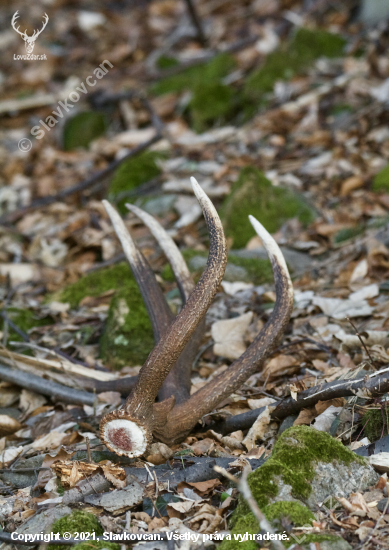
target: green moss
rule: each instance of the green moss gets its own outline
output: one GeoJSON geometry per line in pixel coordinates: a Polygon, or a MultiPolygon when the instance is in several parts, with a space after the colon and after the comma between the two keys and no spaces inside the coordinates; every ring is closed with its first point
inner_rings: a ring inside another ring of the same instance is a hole
{"type": "Polygon", "coordinates": [[[95,139],[105,133],[106,129],[106,123],[104,114],[92,111],[86,111],[77,114],[68,119],[65,124],[63,132],[63,146],[65,151],[73,150],[79,147],[86,148],[95,139]]]}
{"type": "Polygon", "coordinates": [[[376,175],[373,180],[373,188],[372,186],[373,191],[389,191],[389,165],[388,165],[378,173],[376,175]]]}
{"type": "Polygon", "coordinates": [[[388,428],[389,418],[389,412],[387,407],[383,407],[382,409],[369,409],[363,416],[362,421],[364,436],[365,434],[372,443],[381,437],[389,434],[388,428]]]}
{"type": "MultiPolygon", "coordinates": [[[[277,502],[266,507],[263,511],[268,519],[274,526],[277,531],[282,532],[284,529],[282,525],[277,529],[283,518],[288,518],[289,522],[296,526],[303,526],[311,523],[316,518],[308,508],[297,502],[277,502]]],[[[222,540],[221,550],[253,550],[258,547],[258,542],[254,541],[241,541],[239,535],[243,535],[246,533],[254,535],[260,531],[258,521],[250,511],[247,514],[239,517],[236,522],[231,532],[231,536],[232,540],[222,540]]],[[[282,542],[287,547],[295,541],[291,538],[282,542]]]]}
{"type": "Polygon", "coordinates": [[[263,510],[268,520],[273,523],[277,520],[281,522],[283,518],[287,518],[295,526],[303,526],[309,524],[311,524],[315,517],[311,511],[305,506],[299,502],[287,501],[279,501],[269,505],[263,510]]]}
{"type": "MultiPolygon", "coordinates": [[[[53,324],[52,318],[48,316],[43,318],[36,317],[36,313],[28,309],[22,309],[11,307],[6,310],[8,318],[22,331],[27,334],[32,328],[37,327],[45,326],[53,324]]],[[[22,337],[8,325],[8,341],[23,341],[22,337]]],[[[4,319],[0,316],[0,330],[4,330],[4,319]]]]}
{"type": "MultiPolygon", "coordinates": [[[[96,517],[93,514],[82,511],[75,510],[71,514],[60,519],[53,523],[50,529],[53,533],[59,532],[62,537],[65,532],[70,532],[73,538],[75,533],[92,533],[94,532],[97,537],[103,535],[103,529],[96,517]]],[[[53,544],[49,544],[48,550],[62,550],[62,546],[53,544]]]]}
{"type": "Polygon", "coordinates": [[[107,365],[117,368],[126,365],[138,365],[143,363],[154,345],[153,335],[150,321],[137,284],[128,265],[123,262],[112,267],[90,273],[51,298],[53,299],[69,303],[72,308],[76,307],[85,296],[98,296],[110,290],[115,290],[115,294],[111,300],[108,316],[100,342],[100,356],[107,365]]]}
{"type": "Polygon", "coordinates": [[[236,112],[239,101],[237,93],[232,87],[222,83],[222,79],[234,69],[236,64],[234,58],[228,54],[220,54],[207,63],[189,68],[179,74],[164,79],[152,87],[152,92],[157,95],[173,92],[191,91],[192,96],[188,106],[188,114],[191,125],[195,131],[202,132],[216,123],[225,124],[236,112]]]}
{"type": "Polygon", "coordinates": [[[160,70],[169,69],[178,65],[180,63],[175,58],[163,55],[158,58],[156,65],[160,70]]]}
{"type": "Polygon", "coordinates": [[[236,110],[236,93],[232,87],[217,83],[207,83],[199,84],[195,87],[192,98],[189,104],[191,120],[193,129],[197,132],[202,132],[217,122],[221,126],[228,121],[236,110]]]}
{"type": "Polygon", "coordinates": [[[88,540],[73,546],[73,550],[101,550],[105,549],[112,550],[120,550],[120,545],[116,543],[109,542],[102,540],[100,541],[88,540]]]}
{"type": "Polygon", "coordinates": [[[147,182],[156,177],[160,174],[160,169],[155,161],[163,156],[161,153],[149,151],[146,151],[136,156],[125,161],[118,167],[113,176],[108,191],[108,200],[115,202],[120,212],[123,214],[127,212],[125,205],[126,202],[131,202],[130,198],[125,194],[142,184],[147,182]]]}
{"type": "MultiPolygon", "coordinates": [[[[239,280],[245,282],[250,282],[257,285],[265,283],[269,283],[273,281],[273,274],[270,261],[256,258],[242,258],[231,253],[228,257],[228,262],[225,275],[224,280],[239,280]],[[241,267],[241,272],[237,271],[241,267]]],[[[194,276],[195,281],[199,279],[205,266],[208,255],[207,251],[198,251],[191,249],[185,249],[181,252],[187,264],[189,269],[194,276]],[[201,259],[204,261],[199,261],[201,259]]],[[[175,279],[170,264],[166,264],[161,273],[162,278],[172,283],[175,279]]]]}
{"type": "Polygon", "coordinates": [[[208,62],[204,64],[191,67],[183,71],[176,75],[165,78],[161,80],[151,88],[151,92],[156,95],[160,95],[172,92],[181,92],[185,90],[193,90],[199,86],[211,83],[220,83],[221,79],[229,74],[235,68],[236,64],[234,59],[231,55],[222,53],[216,56],[208,62]]]}
{"type": "Polygon", "coordinates": [[[233,247],[238,248],[244,247],[255,232],[248,219],[249,213],[257,218],[270,233],[277,231],[286,220],[297,217],[305,226],[313,220],[315,216],[313,209],[308,205],[302,195],[285,188],[272,186],[271,182],[256,167],[248,166],[241,170],[240,175],[231,192],[222,205],[220,212],[226,235],[233,238],[233,247]]]}
{"type": "Polygon", "coordinates": [[[120,368],[127,365],[138,365],[143,364],[154,345],[154,340],[152,332],[151,325],[144,303],[137,286],[134,280],[133,285],[118,290],[112,298],[104,331],[100,340],[100,356],[106,364],[114,368],[120,368]]]}
{"type": "Polygon", "coordinates": [[[280,48],[268,55],[264,64],[260,69],[253,72],[246,81],[244,89],[245,97],[249,100],[254,102],[262,99],[264,93],[271,92],[277,80],[288,80],[301,71],[305,71],[313,61],[321,57],[337,57],[341,55],[346,41],[338,35],[321,30],[312,30],[304,28],[299,28],[293,39],[280,46],[280,48]]]}
{"type": "MultiPolygon", "coordinates": [[[[262,510],[268,505],[270,500],[278,494],[278,486],[275,478],[281,475],[284,482],[292,487],[292,496],[297,499],[307,499],[312,491],[310,483],[313,479],[315,474],[315,465],[317,461],[327,463],[337,460],[349,464],[354,461],[364,464],[366,460],[354,453],[328,434],[307,426],[294,426],[284,431],[278,440],[269,459],[260,467],[248,476],[249,485],[253,495],[262,510]]],[[[232,520],[232,524],[241,515],[246,515],[249,511],[248,505],[241,498],[232,520]]]]}
{"type": "Polygon", "coordinates": [[[333,242],[336,244],[340,243],[353,238],[363,233],[365,229],[365,226],[361,224],[357,226],[349,228],[342,229],[337,232],[334,237],[333,242]]]}

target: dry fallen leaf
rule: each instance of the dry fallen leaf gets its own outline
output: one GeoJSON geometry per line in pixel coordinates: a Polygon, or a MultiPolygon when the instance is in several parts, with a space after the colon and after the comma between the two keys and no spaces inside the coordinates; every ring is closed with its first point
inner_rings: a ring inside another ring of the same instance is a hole
{"type": "Polygon", "coordinates": [[[246,349],[245,338],[245,334],[249,326],[253,316],[252,311],[231,319],[218,321],[213,323],[211,331],[215,343],[213,349],[215,355],[221,356],[233,360],[238,358],[246,349]]]}

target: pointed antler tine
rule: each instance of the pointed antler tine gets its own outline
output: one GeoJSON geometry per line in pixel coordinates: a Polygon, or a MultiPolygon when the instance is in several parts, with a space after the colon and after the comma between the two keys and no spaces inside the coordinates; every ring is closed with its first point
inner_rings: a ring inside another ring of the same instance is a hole
{"type": "Polygon", "coordinates": [[[135,205],[126,203],[126,207],[138,217],[149,229],[152,234],[159,244],[167,258],[171,266],[177,282],[183,302],[185,303],[194,287],[194,282],[180,251],[174,241],[158,221],[145,211],[135,205]]]}
{"type": "Polygon", "coordinates": [[[174,398],[168,399],[154,406],[155,399],[166,377],[205,315],[214,298],[222,279],[227,261],[226,245],[222,225],[214,206],[195,180],[192,180],[192,186],[203,210],[210,236],[210,250],[206,268],[183,309],[177,316],[170,326],[168,330],[155,347],[140,371],[137,384],[123,408],[108,414],[102,420],[100,426],[101,439],[109,448],[118,454],[130,456],[140,456],[146,449],[151,440],[153,429],[161,427],[166,423],[168,415],[174,405],[174,398]]]}
{"type": "MultiPolygon", "coordinates": [[[[126,207],[138,217],[148,228],[159,244],[166,256],[173,270],[182,299],[184,305],[194,288],[194,282],[180,251],[171,237],[155,218],[140,208],[132,204],[126,204],[126,207]]],[[[174,395],[176,403],[181,403],[187,400],[190,396],[191,374],[193,361],[197,355],[199,346],[204,334],[205,328],[204,319],[199,325],[174,366],[164,381],[162,386],[158,394],[158,399],[162,401],[174,395]]]]}
{"type": "Polygon", "coordinates": [[[145,258],[137,248],[122,219],[118,213],[108,201],[104,200],[103,203],[112,223],[116,233],[122,245],[123,250],[129,263],[139,287],[151,321],[156,343],[166,330],[172,320],[173,315],[167,303],[160,287],[155,278],[154,274],[145,258]]]}
{"type": "Polygon", "coordinates": [[[287,326],[293,307],[293,287],[285,260],[276,242],[261,224],[250,215],[250,220],[255,230],[262,240],[267,251],[271,262],[275,279],[277,297],[275,306],[269,320],[248,348],[227,370],[220,374],[190,397],[186,402],[175,407],[169,416],[169,420],[162,428],[155,432],[158,438],[163,441],[172,443],[186,435],[195,425],[200,418],[211,411],[222,401],[234,392],[253,374],[258,371],[264,360],[280,340],[287,326]]]}

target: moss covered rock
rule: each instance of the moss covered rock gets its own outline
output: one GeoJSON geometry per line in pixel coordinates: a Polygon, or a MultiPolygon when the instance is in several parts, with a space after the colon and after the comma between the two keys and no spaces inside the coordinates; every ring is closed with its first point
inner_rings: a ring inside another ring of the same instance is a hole
{"type": "MultiPolygon", "coordinates": [[[[62,537],[64,533],[71,533],[72,537],[74,537],[76,533],[95,533],[96,537],[103,535],[104,530],[98,520],[93,514],[82,511],[76,510],[69,515],[61,518],[54,522],[51,527],[51,530],[54,534],[59,532],[61,537],[62,537]]],[[[62,550],[62,546],[54,544],[50,544],[47,550],[62,550]]]]}
{"type": "Polygon", "coordinates": [[[64,302],[68,302],[72,308],[76,307],[85,296],[98,296],[110,290],[115,290],[115,294],[111,300],[108,316],[100,342],[100,356],[105,363],[114,368],[119,368],[126,365],[136,365],[143,364],[154,344],[152,329],[148,314],[136,282],[128,265],[123,262],[112,267],[90,273],[54,296],[54,299],[64,302]]]}
{"type": "Polygon", "coordinates": [[[125,205],[126,202],[132,202],[130,197],[126,194],[138,186],[151,180],[161,173],[156,161],[163,156],[160,152],[146,151],[121,163],[115,172],[109,186],[107,199],[110,201],[114,201],[122,214],[127,212],[125,205]]]}
{"type": "MultiPolygon", "coordinates": [[[[310,509],[315,510],[319,501],[323,502],[328,496],[337,494],[339,487],[343,491],[362,490],[375,483],[379,476],[363,458],[358,456],[328,434],[307,426],[296,426],[286,430],[280,437],[275,446],[272,455],[264,464],[249,475],[248,480],[251,491],[259,506],[276,528],[285,517],[296,527],[311,523],[314,517],[310,509]]],[[[238,542],[235,538],[246,533],[253,534],[258,533],[258,525],[246,502],[241,496],[231,520],[231,540],[224,540],[220,550],[235,550],[238,546],[242,550],[255,550],[255,541],[238,542]]],[[[336,544],[342,544],[342,539],[326,535],[307,535],[303,543],[326,541],[332,544],[328,548],[337,548],[336,544]]],[[[290,538],[288,546],[296,541],[290,538]]],[[[282,523],[279,532],[283,531],[282,523]]],[[[338,548],[348,548],[343,545],[338,548]]]]}
{"type": "Polygon", "coordinates": [[[389,190],[389,165],[388,165],[378,173],[376,175],[373,180],[373,187],[372,187],[374,191],[384,191],[388,192],[389,190]]]}
{"type": "MultiPolygon", "coordinates": [[[[255,285],[273,282],[273,275],[271,265],[269,260],[254,258],[243,258],[230,254],[228,257],[228,262],[223,280],[231,282],[238,281],[249,282],[255,285]]],[[[191,249],[186,249],[181,251],[190,271],[194,274],[194,279],[197,280],[201,275],[206,265],[208,255],[208,251],[198,251],[191,249]]],[[[174,276],[170,265],[168,263],[161,272],[161,276],[168,281],[174,281],[174,276]]]]}
{"type": "Polygon", "coordinates": [[[253,72],[246,81],[244,88],[244,95],[246,100],[255,102],[262,99],[264,93],[271,92],[276,81],[281,80],[288,80],[301,71],[305,71],[313,61],[321,57],[337,57],[341,55],[346,42],[341,36],[317,29],[313,30],[305,28],[299,28],[293,38],[289,41],[283,44],[275,51],[268,55],[264,64],[260,69],[253,72]]]}
{"type": "Polygon", "coordinates": [[[282,187],[274,187],[261,171],[251,166],[242,169],[239,177],[230,194],[225,200],[221,208],[220,213],[227,237],[233,237],[233,246],[238,249],[245,246],[249,240],[255,233],[248,218],[249,214],[257,218],[270,233],[277,231],[286,220],[297,217],[305,226],[315,218],[315,212],[307,203],[301,194],[282,187]]]}
{"type": "Polygon", "coordinates": [[[106,129],[106,121],[103,113],[92,111],[84,111],[73,116],[66,121],[63,132],[63,146],[65,151],[73,150],[79,147],[85,148],[88,147],[91,142],[105,133],[106,129]]]}

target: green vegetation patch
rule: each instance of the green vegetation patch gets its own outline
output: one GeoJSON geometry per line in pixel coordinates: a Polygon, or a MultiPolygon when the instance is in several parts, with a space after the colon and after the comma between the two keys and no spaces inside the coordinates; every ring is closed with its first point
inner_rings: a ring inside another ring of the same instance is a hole
{"type": "Polygon", "coordinates": [[[117,369],[127,365],[136,365],[143,364],[154,344],[152,329],[148,314],[135,279],[128,265],[123,262],[112,267],[90,273],[51,298],[64,302],[68,302],[72,308],[77,307],[81,300],[87,296],[96,297],[114,288],[115,292],[110,304],[108,316],[100,342],[100,356],[107,365],[117,369]]]}
{"type": "Polygon", "coordinates": [[[383,436],[389,435],[388,424],[389,426],[389,413],[388,408],[384,406],[382,409],[369,409],[363,416],[362,420],[362,424],[364,427],[364,434],[368,437],[371,442],[373,442],[377,440],[383,436]]]}
{"type": "Polygon", "coordinates": [[[288,219],[297,217],[304,226],[314,220],[315,216],[314,208],[310,207],[301,194],[282,187],[274,187],[261,171],[250,165],[241,170],[238,180],[234,185],[231,192],[224,201],[220,212],[226,235],[233,238],[233,246],[238,249],[245,246],[249,240],[255,233],[248,218],[249,214],[257,218],[270,233],[277,231],[288,219]]]}
{"type": "Polygon", "coordinates": [[[188,112],[191,125],[195,131],[202,132],[216,123],[223,125],[236,113],[239,102],[237,94],[233,87],[223,84],[222,79],[234,70],[236,64],[234,58],[228,54],[219,54],[207,63],[189,68],[176,75],[163,79],[152,87],[152,93],[159,95],[174,92],[190,91],[192,96],[188,106],[188,112]]]}
{"type": "Polygon", "coordinates": [[[110,201],[115,202],[118,209],[122,214],[127,213],[125,202],[132,202],[130,198],[126,194],[140,185],[158,177],[161,171],[156,162],[159,159],[163,156],[161,153],[150,151],[144,151],[144,152],[121,163],[115,172],[109,186],[107,199],[110,201]]]}
{"type": "MultiPolygon", "coordinates": [[[[75,510],[69,515],[59,519],[53,523],[50,530],[54,533],[60,533],[61,538],[64,533],[71,533],[72,537],[74,537],[76,533],[95,533],[96,536],[102,536],[104,531],[101,525],[97,519],[93,514],[82,511],[75,510]]],[[[50,544],[47,550],[62,550],[62,546],[54,544],[50,544]]],[[[84,545],[88,542],[93,542],[91,541],[85,541],[84,545]]],[[[80,543],[77,547],[82,545],[80,543]]],[[[116,550],[113,547],[112,550],[116,550]]]]}
{"type": "MultiPolygon", "coordinates": [[[[42,318],[37,317],[36,313],[28,309],[21,309],[13,307],[9,307],[6,312],[9,319],[22,331],[28,335],[29,330],[35,327],[47,326],[53,324],[53,319],[49,316],[42,318]]],[[[23,341],[23,339],[12,327],[8,325],[8,341],[23,341]]],[[[0,330],[4,331],[4,319],[0,316],[0,330]]]]}
{"type": "Polygon", "coordinates": [[[247,79],[244,88],[244,95],[250,101],[257,101],[262,99],[264,94],[272,91],[276,81],[281,80],[289,80],[296,74],[307,69],[315,60],[321,57],[327,57],[331,58],[341,56],[346,42],[341,36],[318,29],[312,30],[305,28],[299,28],[293,38],[289,41],[283,44],[275,51],[268,55],[264,64],[259,70],[255,70],[247,79]]]}
{"type": "Polygon", "coordinates": [[[295,526],[303,526],[309,524],[311,524],[315,517],[311,511],[305,506],[299,502],[287,501],[279,501],[267,506],[264,511],[267,518],[272,524],[281,525],[282,519],[286,518],[295,526]]]}
{"type": "Polygon", "coordinates": [[[87,148],[92,141],[105,133],[106,129],[106,125],[105,114],[93,111],[86,111],[77,114],[68,119],[64,125],[63,136],[63,147],[66,152],[80,147],[87,148]]]}
{"type": "Polygon", "coordinates": [[[223,53],[214,57],[209,62],[191,67],[179,73],[179,74],[164,78],[152,86],[151,91],[156,95],[161,95],[173,92],[181,92],[185,90],[192,90],[204,84],[220,82],[222,78],[226,76],[236,68],[236,62],[231,55],[223,53]]]}
{"type": "Polygon", "coordinates": [[[389,191],[389,165],[387,165],[387,166],[377,173],[373,180],[373,188],[372,186],[373,191],[389,191]]]}
{"type": "MultiPolygon", "coordinates": [[[[270,261],[256,258],[243,258],[229,253],[227,266],[224,279],[231,282],[236,281],[250,282],[256,285],[273,282],[273,274],[270,261]]],[[[186,249],[181,252],[187,264],[189,269],[194,276],[195,282],[199,279],[205,267],[208,254],[206,251],[198,251],[191,249],[186,249]]],[[[166,264],[161,273],[162,278],[173,283],[175,279],[170,264],[166,264]]]]}
{"type": "Polygon", "coordinates": [[[335,235],[332,241],[336,244],[352,239],[357,236],[362,234],[365,230],[365,226],[366,225],[362,224],[357,226],[349,228],[345,228],[338,231],[335,235]]]}
{"type": "Polygon", "coordinates": [[[120,550],[120,545],[116,543],[109,542],[102,540],[98,541],[90,540],[85,541],[73,546],[73,550],[102,550],[106,549],[111,550],[120,550]]]}

